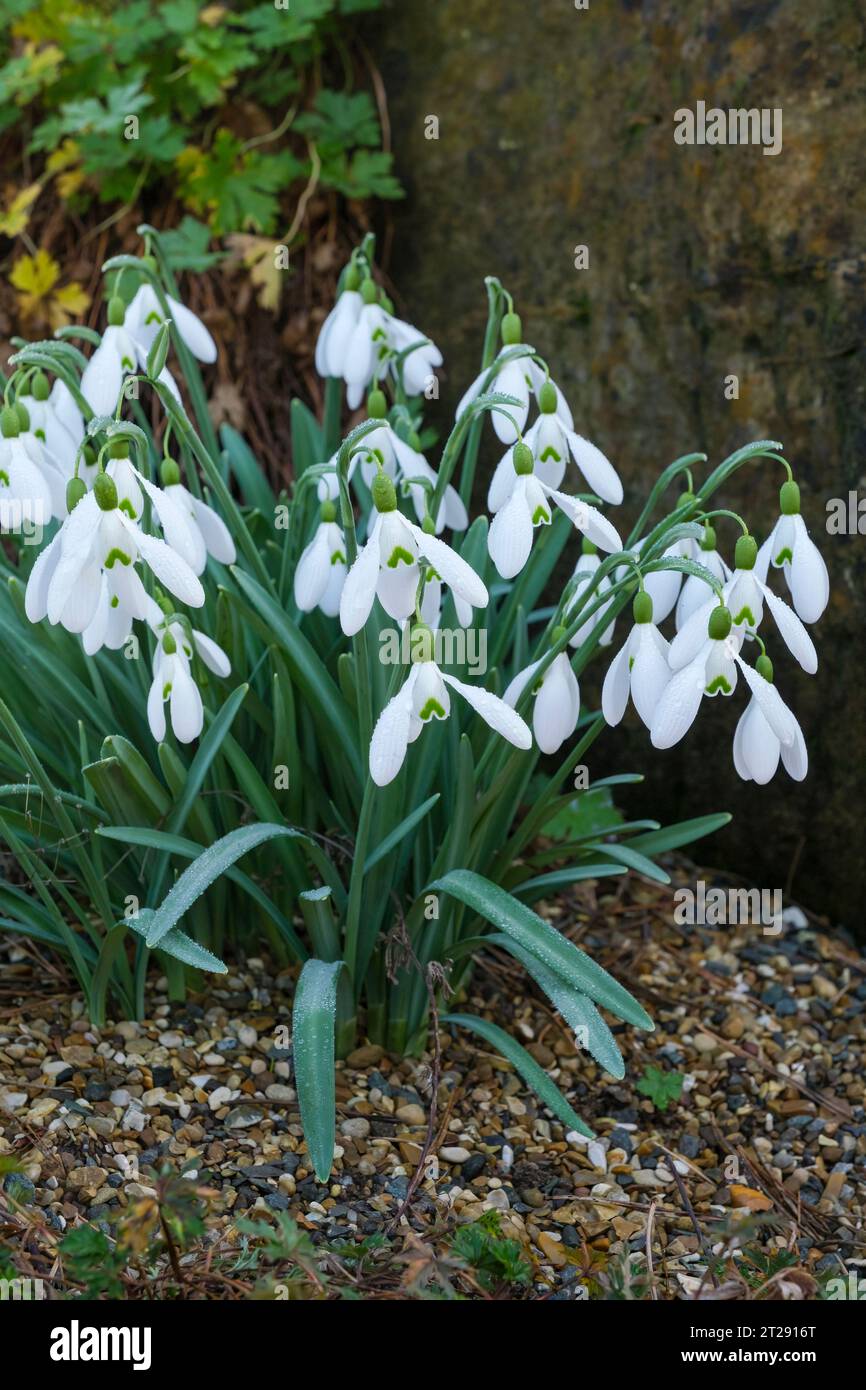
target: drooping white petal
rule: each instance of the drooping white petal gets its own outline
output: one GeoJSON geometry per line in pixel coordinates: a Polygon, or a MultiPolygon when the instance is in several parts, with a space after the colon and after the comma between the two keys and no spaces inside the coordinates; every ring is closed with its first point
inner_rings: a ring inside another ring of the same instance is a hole
{"type": "Polygon", "coordinates": [[[398,774],[405,760],[409,739],[413,689],[417,678],[418,666],[414,665],[403,688],[389,701],[380,714],[374,729],[369,750],[369,767],[372,780],[379,786],[388,785],[398,774]]]}
{"type": "Polygon", "coordinates": [[[774,683],[768,681],[753,667],[738,657],[737,662],[749,687],[756,705],[760,710],[765,721],[782,744],[787,745],[792,744],[796,736],[797,722],[791,711],[781,698],[774,683]]]}
{"type": "Polygon", "coordinates": [[[487,607],[489,599],[487,588],[472,567],[446,543],[435,537],[427,534],[414,524],[407,522],[407,527],[415,541],[418,550],[432,565],[443,582],[449,586],[453,593],[475,608],[487,607]]]}
{"type": "Polygon", "coordinates": [[[533,729],[537,743],[542,752],[548,754],[555,753],[574,732],[579,714],[579,689],[577,680],[565,653],[560,653],[549,666],[542,679],[541,689],[536,696],[533,711],[533,729]]]}
{"type": "Polygon", "coordinates": [[[182,602],[191,607],[202,607],[205,601],[204,590],[199,580],[191,568],[172,547],[162,540],[149,536],[123,517],[124,524],[136,540],[141,557],[151,570],[161,585],[182,602]]]}
{"type": "Polygon", "coordinates": [[[203,708],[200,692],[190,674],[186,661],[175,657],[171,672],[170,715],[173,731],[179,742],[185,744],[191,742],[200,735],[203,725],[203,708]]]}
{"type": "Polygon", "coordinates": [[[67,631],[74,633],[82,633],[89,627],[95,616],[99,602],[102,585],[102,574],[99,566],[89,562],[80,571],[75,582],[68,591],[60,615],[60,622],[67,631]]]}
{"type": "Polygon", "coordinates": [[[602,686],[602,710],[606,723],[613,728],[620,723],[624,715],[628,701],[630,686],[630,671],[629,667],[631,636],[610,663],[602,686]]]}
{"type": "Polygon", "coordinates": [[[49,544],[38,555],[29,576],[25,593],[25,613],[30,622],[37,623],[47,615],[48,595],[50,583],[61,555],[61,535],[59,531],[49,544]]]}
{"type": "Polygon", "coordinates": [[[379,514],[367,543],[360,550],[346,577],[340,600],[340,621],[343,632],[348,636],[353,636],[364,626],[370,614],[375,596],[380,562],[379,534],[381,530],[382,518],[379,514]]]}
{"type": "Polygon", "coordinates": [[[632,660],[631,675],[631,694],[636,711],[647,728],[651,728],[653,719],[658,702],[672,674],[667,660],[668,644],[652,623],[636,624],[631,645],[632,660]]]}
{"type": "Polygon", "coordinates": [[[623,501],[623,487],[618,475],[609,461],[599,448],[588,440],[572,431],[568,435],[568,440],[574,460],[589,485],[590,490],[609,503],[618,504],[623,501]]]}
{"type": "Polygon", "coordinates": [[[826,608],[829,598],[829,577],[826,565],[820,552],[809,536],[801,516],[797,515],[794,519],[795,539],[793,549],[793,558],[786,572],[795,610],[804,623],[816,623],[826,608]]]}
{"type": "Polygon", "coordinates": [[[196,651],[206,667],[219,677],[226,678],[231,674],[231,662],[223,649],[206,634],[196,629],[192,629],[192,636],[196,651]]]}
{"type": "Polygon", "coordinates": [[[540,660],[531,663],[516,674],[507,687],[503,694],[503,700],[514,709],[527,685],[532,681],[535,672],[540,664],[540,660]]]}
{"type": "Polygon", "coordinates": [[[459,693],[492,729],[518,748],[527,749],[532,746],[532,735],[528,726],[522,718],[500,698],[482,688],[470,686],[447,673],[442,672],[442,680],[459,693]]]}
{"type": "Polygon", "coordinates": [[[376,594],[383,608],[389,616],[400,622],[409,617],[414,610],[420,572],[418,565],[414,563],[410,565],[401,560],[393,568],[383,567],[379,570],[376,586],[376,594]]]}
{"type": "Polygon", "coordinates": [[[703,651],[694,661],[675,672],[659,699],[652,722],[650,733],[652,745],[659,749],[665,749],[673,746],[682,739],[695,720],[704,692],[705,670],[707,652],[703,651]]]}
{"type": "Polygon", "coordinates": [[[326,589],[330,578],[331,564],[330,549],[325,525],[319,525],[313,538],[305,548],[297,564],[294,577],[294,596],[297,607],[303,612],[310,612],[318,605],[326,589]]]}
{"type": "Polygon", "coordinates": [[[818,664],[817,653],[813,643],[801,620],[787,604],[764,585],[763,590],[764,596],[785,644],[803,669],[810,674],[815,674],[818,664]]]}
{"type": "Polygon", "coordinates": [[[799,723],[794,719],[795,729],[793,742],[789,744],[782,744],[781,753],[783,765],[793,780],[801,781],[806,777],[808,770],[808,754],[804,738],[799,723]]]}
{"type": "Polygon", "coordinates": [[[59,534],[60,544],[60,555],[49,581],[46,604],[49,621],[54,625],[58,622],[70,592],[88,562],[98,537],[101,513],[92,492],[85,495],[65,521],[59,534]]]}
{"type": "Polygon", "coordinates": [[[191,353],[201,362],[208,364],[217,360],[217,346],[210,332],[194,312],[177,300],[170,296],[166,296],[172,318],[181,338],[191,353]]]}
{"type": "Polygon", "coordinates": [[[496,513],[506,504],[513,492],[516,482],[517,475],[514,468],[513,461],[514,446],[511,446],[500,459],[496,466],[488,489],[487,500],[487,508],[492,513],[496,513]]]}
{"type": "Polygon", "coordinates": [[[237,557],[235,545],[230,532],[222,519],[213,508],[200,499],[190,495],[194,519],[201,533],[208,553],[220,563],[227,565],[234,564],[237,557]]]}
{"type": "MultiPolygon", "coordinates": [[[[707,641],[709,617],[718,605],[718,599],[712,594],[701,606],[694,611],[672,640],[669,651],[668,658],[672,670],[677,671],[690,664],[707,641]]],[[[654,606],[653,617],[657,618],[654,606]]],[[[649,591],[648,581],[645,588],[649,591]]],[[[647,580],[654,577],[650,575],[647,580]]]]}
{"type": "Polygon", "coordinates": [[[529,388],[527,384],[524,361],[517,358],[506,362],[497,374],[494,386],[495,392],[512,396],[520,403],[516,406],[508,405],[492,408],[491,415],[495,432],[502,443],[509,445],[515,443],[523,431],[528,413],[529,401],[529,388]]]}
{"type": "Polygon", "coordinates": [[[746,719],[752,707],[751,700],[738,721],[735,731],[733,743],[733,758],[735,769],[740,777],[746,781],[752,781],[752,775],[743,753],[743,732],[746,719]]]}
{"type": "Polygon", "coordinates": [[[165,682],[160,670],[156,669],[148,694],[147,705],[147,714],[149,726],[154,739],[159,743],[165,741],[166,731],[166,725],[163,692],[165,682]]]}
{"type": "Polygon", "coordinates": [[[533,537],[533,522],[526,496],[526,477],[518,477],[509,499],[494,516],[488,535],[488,551],[499,574],[506,579],[514,578],[524,567],[531,552],[533,537]]]}
{"type": "Polygon", "coordinates": [[[116,336],[117,331],[109,327],[88,363],[81,379],[81,392],[96,416],[110,416],[115,412],[124,376],[121,354],[116,336]]]}
{"type": "Polygon", "coordinates": [[[750,772],[752,779],[759,785],[765,785],[773,778],[778,766],[781,748],[780,741],[768,723],[759,704],[753,698],[747,709],[742,727],[740,749],[742,757],[750,772]]]}
{"type": "Polygon", "coordinates": [[[552,489],[547,489],[548,495],[552,497],[573,523],[592,543],[605,552],[615,553],[622,550],[622,541],[616,529],[601,512],[591,505],[552,489]]]}
{"type": "Polygon", "coordinates": [[[143,489],[150,500],[164,535],[165,541],[192,570],[195,575],[201,574],[205,568],[207,553],[203,538],[197,527],[191,524],[190,517],[167,492],[151,483],[137,468],[135,472],[143,489]]]}

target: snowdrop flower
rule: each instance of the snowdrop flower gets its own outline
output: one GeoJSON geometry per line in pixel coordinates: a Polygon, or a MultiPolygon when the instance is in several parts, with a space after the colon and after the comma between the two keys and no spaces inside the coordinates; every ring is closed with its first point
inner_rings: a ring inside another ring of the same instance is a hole
{"type": "MultiPolygon", "coordinates": [[[[685,578],[676,603],[676,627],[678,631],[682,628],[695,611],[706,604],[707,586],[703,579],[695,575],[689,574],[685,578]]],[[[716,549],[716,534],[713,528],[707,524],[698,548],[692,557],[706,569],[722,584],[730,577],[731,571],[716,549]]],[[[657,578],[661,572],[653,572],[647,579],[657,578]]]]}
{"type": "Polygon", "coordinates": [[[603,453],[593,444],[575,432],[571,420],[571,413],[557,387],[549,380],[545,380],[537,393],[540,414],[523,438],[525,442],[531,448],[536,461],[535,472],[548,486],[559,488],[564,477],[569,453],[591,491],[608,503],[619,504],[623,498],[622,484],[615,470],[603,453]]]}
{"type": "Polygon", "coordinates": [[[315,353],[315,369],[321,377],[343,378],[347,348],[364,305],[359,289],[362,277],[354,264],[349,266],[345,278],[345,287],[324,322],[318,336],[315,353]]]}
{"type": "MultiPolygon", "coordinates": [[[[555,753],[574,732],[579,717],[580,701],[579,684],[566,652],[560,652],[545,670],[539,682],[533,685],[533,706],[532,727],[539,749],[546,754],[555,753]]],[[[505,690],[503,698],[506,704],[515,708],[527,685],[532,684],[540,661],[535,661],[518,673],[505,690]]],[[[564,635],[564,628],[558,628],[552,634],[552,641],[556,641],[564,635]]]]}
{"type": "MultiPolygon", "coordinates": [[[[443,600],[443,586],[441,580],[434,570],[428,568],[420,606],[420,614],[422,622],[434,630],[439,629],[443,600]]],[[[452,592],[455,608],[455,612],[459,626],[465,629],[473,625],[474,613],[472,605],[466,601],[456,592],[452,592]]]]}
{"type": "MultiPolygon", "coordinates": [[[[146,337],[139,338],[139,313],[127,323],[129,312],[121,298],[116,296],[108,301],[108,325],[100,343],[89,360],[81,379],[81,392],[96,416],[110,416],[115,412],[124,380],[128,375],[145,368],[150,344],[146,337]]],[[[167,367],[163,367],[157,379],[166,385],[175,397],[180,400],[178,387],[167,367]]]]}
{"type": "Polygon", "coordinates": [[[524,567],[531,551],[534,527],[551,523],[551,510],[548,499],[553,499],[582,533],[599,548],[609,552],[622,550],[621,538],[608,520],[593,507],[547,486],[535,475],[532,452],[525,443],[518,443],[513,450],[511,488],[507,498],[496,512],[488,536],[488,550],[500,575],[506,579],[514,578],[524,567]]]}
{"type": "Polygon", "coordinates": [[[83,423],[68,389],[64,388],[78,419],[78,427],[73,433],[64,422],[57,405],[57,398],[53,399],[47,379],[42,372],[37,372],[31,381],[29,391],[18,396],[18,403],[25,407],[30,423],[30,431],[36,438],[50,463],[62,476],[64,485],[73,472],[78,445],[83,435],[83,423]]]}
{"type": "MultiPolygon", "coordinates": [[[[487,389],[489,393],[503,393],[517,399],[518,405],[496,408],[491,411],[493,427],[502,444],[513,445],[522,436],[528,415],[531,392],[540,393],[548,378],[543,368],[533,360],[534,348],[521,342],[522,328],[520,317],[511,311],[503,317],[501,330],[504,349],[520,349],[519,353],[508,358],[498,366],[499,359],[492,365],[496,370],[487,389]]],[[[463,412],[480,394],[491,368],[483,368],[464,393],[457,406],[454,418],[459,419],[463,412]]],[[[556,414],[565,428],[573,430],[571,413],[558,387],[553,386],[556,402],[556,414]]]]}
{"type": "MultiPolygon", "coordinates": [[[[136,345],[143,364],[165,318],[154,288],[148,281],[139,286],[124,315],[124,327],[136,345]]],[[[179,301],[170,296],[165,295],[170,317],[181,339],[192,354],[202,363],[209,364],[215,362],[218,354],[216,344],[209,331],[197,315],[179,301]]]]}
{"type": "Polygon", "coordinates": [[[10,528],[25,522],[45,526],[55,514],[62,514],[64,482],[59,472],[48,462],[37,440],[29,431],[29,422],[26,409],[18,403],[1,409],[0,416],[0,500],[4,510],[4,526],[10,528]]]}
{"type": "MultiPolygon", "coordinates": [[[[432,341],[426,338],[412,325],[392,315],[388,315],[387,328],[389,340],[396,355],[406,352],[402,367],[402,385],[407,396],[422,395],[435,375],[435,368],[443,365],[442,353],[432,341]]],[[[392,364],[392,370],[396,376],[396,364],[392,364]]]]}
{"type": "Polygon", "coordinates": [[[295,570],[294,583],[295,603],[300,611],[309,612],[318,607],[327,617],[334,617],[339,613],[341,595],[346,575],[346,550],[343,532],[336,523],[336,506],[331,500],[325,500],[320,506],[320,520],[313,538],[303,551],[295,570]]]}
{"type": "Polygon", "coordinates": [[[782,570],[797,613],[805,623],[814,623],[821,617],[829,598],[829,578],[826,565],[818,549],[809,536],[800,512],[800,490],[796,482],[789,480],[780,488],[780,510],[782,514],[758,553],[756,569],[760,578],[765,582],[770,564],[782,570]]]}
{"type": "MultiPolygon", "coordinates": [[[[570,618],[583,590],[590,582],[601,564],[596,547],[584,537],[582,544],[582,551],[576,565],[572,578],[576,587],[566,607],[566,618],[570,618]]],[[[605,617],[614,600],[610,598],[594,615],[581,625],[569,640],[572,647],[577,648],[591,636],[597,625],[605,617]]],[[[605,574],[600,581],[590,601],[590,606],[611,588],[610,578],[605,574]]],[[[603,631],[598,641],[599,646],[607,646],[612,642],[615,626],[615,619],[603,631]]]]}
{"type": "MultiPolygon", "coordinates": [[[[723,587],[722,602],[731,611],[733,627],[743,636],[751,638],[762,622],[764,602],[768,607],[783,640],[793,656],[807,673],[812,674],[817,670],[817,655],[814,645],[803,624],[791,608],[761,581],[756,570],[757,546],[752,536],[744,535],[738,539],[735,554],[735,570],[723,587]]],[[[671,669],[679,670],[691,661],[705,640],[705,627],[716,601],[711,597],[703,606],[695,610],[674,638],[670,651],[671,669]]]]}
{"type": "Polygon", "coordinates": [[[802,732],[796,717],[774,689],[772,662],[762,653],[753,669],[740,660],[741,669],[752,693],[749,703],[737,724],[733,745],[734,766],[742,779],[764,785],[770,781],[777,769],[780,757],[787,772],[796,781],[804,780],[808,770],[808,756],[802,732]]]}
{"type": "Polygon", "coordinates": [[[703,697],[731,696],[737,681],[737,660],[743,639],[743,629],[733,628],[731,611],[723,605],[717,605],[711,610],[703,643],[688,664],[675,671],[658,699],[650,726],[651,741],[654,747],[661,749],[670,748],[683,737],[694,721],[703,697]]]}
{"type": "Polygon", "coordinates": [[[602,711],[609,726],[616,726],[622,720],[630,695],[639,716],[647,728],[651,728],[659,701],[671,677],[668,661],[669,645],[653,621],[653,603],[648,593],[642,589],[636,594],[633,604],[634,625],[625,643],[608,668],[602,691],[602,711]]]}
{"type": "Polygon", "coordinates": [[[486,607],[488,600],[487,589],[473,569],[445,543],[409,521],[397,510],[394,484],[383,472],[374,481],[372,490],[375,516],[367,542],[361,549],[345,580],[340,602],[341,627],[346,635],[354,635],[364,626],[370,614],[375,596],[392,619],[403,620],[413,612],[420,574],[419,559],[424,557],[455,595],[474,607],[486,607]]]}
{"type": "Polygon", "coordinates": [[[165,458],[161,468],[161,480],[165,494],[186,517],[195,552],[188,560],[195,574],[200,575],[205,569],[208,554],[220,563],[227,565],[233,564],[236,559],[236,550],[231,534],[219,515],[208,505],[189,491],[180,481],[180,469],[173,459],[165,458]]]}
{"type": "Polygon", "coordinates": [[[154,657],[153,678],[147,699],[147,716],[152,735],[160,743],[164,741],[166,734],[165,706],[168,701],[171,725],[178,742],[186,744],[198,737],[203,729],[203,706],[200,692],[191,672],[191,663],[195,653],[207,668],[224,679],[231,673],[231,663],[222,648],[204,633],[186,626],[172,614],[164,615],[157,605],[151,602],[148,618],[158,638],[154,657]]]}
{"type": "Polygon", "coordinates": [[[204,604],[204,590],[181,551],[188,553],[192,547],[185,520],[164,493],[136,474],[152,502],[166,539],[160,540],[145,533],[119,502],[118,486],[108,472],[99,475],[90,492],[79,478],[71,481],[67,489],[68,514],[54,539],[39,555],[30,574],[25,595],[25,610],[30,621],[37,622],[47,615],[50,623],[59,623],[70,632],[84,632],[97,617],[98,609],[113,597],[135,617],[143,618],[147,610],[147,595],[135,565],[140,558],[151,570],[162,586],[187,605],[198,608],[204,604]],[[111,583],[102,583],[107,574],[111,583]]]}
{"type": "MultiPolygon", "coordinates": [[[[438,476],[417,447],[417,436],[413,436],[415,443],[404,441],[386,419],[387,403],[383,392],[375,390],[369,394],[367,406],[369,418],[380,420],[381,424],[365,436],[351,462],[360,459],[362,475],[369,488],[380,467],[392,479],[400,478],[411,496],[419,522],[423,522],[428,510],[428,497],[423,481],[435,488],[438,476]]],[[[455,531],[465,530],[468,525],[468,516],[462,500],[454,487],[448,484],[438,511],[435,530],[437,536],[446,526],[455,531]]]]}
{"type": "Polygon", "coordinates": [[[425,625],[417,624],[411,633],[412,670],[401,690],[387,704],[378,718],[370,744],[369,761],[370,775],[377,786],[385,786],[394,780],[402,767],[410,743],[415,741],[430,720],[445,720],[450,712],[449,688],[461,695],[492,729],[518,748],[531,748],[532,736],[527,725],[508,704],[488,691],[471,686],[442,671],[433,659],[434,635],[425,625]]]}

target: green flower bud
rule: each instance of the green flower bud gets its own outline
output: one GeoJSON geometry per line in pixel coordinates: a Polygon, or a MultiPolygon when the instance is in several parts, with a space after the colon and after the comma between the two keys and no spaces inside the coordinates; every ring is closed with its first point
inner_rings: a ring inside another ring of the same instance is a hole
{"type": "Polygon", "coordinates": [[[164,457],[160,467],[160,479],[163,487],[167,487],[179,484],[181,480],[180,468],[174,458],[164,457]]]}
{"type": "Polygon", "coordinates": [[[371,489],[373,503],[379,513],[386,513],[396,510],[397,504],[396,491],[393,482],[384,471],[379,471],[373,481],[371,489]]]}
{"type": "Polygon", "coordinates": [[[412,628],[410,638],[410,651],[412,661],[416,663],[428,662],[434,660],[434,635],[432,631],[426,624],[416,623],[412,628]]]}
{"type": "Polygon", "coordinates": [[[153,380],[158,379],[166,364],[170,342],[170,331],[168,322],[162,322],[148,352],[146,362],[146,373],[153,380]]]}
{"type": "Polygon", "coordinates": [[[372,279],[368,275],[363,281],[361,285],[360,292],[365,305],[374,304],[378,298],[378,288],[372,279]]]}
{"type": "Polygon", "coordinates": [[[514,446],[513,455],[513,463],[515,471],[518,476],[527,476],[533,474],[534,464],[532,449],[521,441],[514,446]]]}
{"type": "Polygon", "coordinates": [[[773,682],[773,666],[769,657],[763,652],[757,659],[755,668],[758,674],[771,683],[773,682]]]}
{"type": "Polygon", "coordinates": [[[633,616],[635,624],[644,624],[651,623],[653,619],[653,603],[650,594],[642,590],[635,595],[633,602],[633,616]]]}
{"type": "Polygon", "coordinates": [[[423,532],[428,535],[435,535],[435,522],[432,516],[427,512],[424,517],[421,524],[423,532]]]}
{"type": "Polygon", "coordinates": [[[595,555],[599,552],[597,546],[588,537],[583,536],[581,544],[581,553],[584,554],[595,555]]]}
{"type": "Polygon", "coordinates": [[[394,306],[393,302],[387,294],[382,290],[380,290],[379,302],[382,308],[389,314],[393,314],[394,310],[394,306]]]}
{"type": "Polygon", "coordinates": [[[147,254],[141,258],[143,266],[147,268],[151,273],[156,274],[158,270],[158,264],[156,258],[151,254],[147,254]]]}
{"type": "Polygon", "coordinates": [[[170,632],[165,632],[162,638],[162,647],[164,652],[169,655],[175,654],[177,650],[177,646],[175,638],[170,632]]]}
{"type": "Polygon", "coordinates": [[[320,506],[320,520],[324,523],[333,523],[336,519],[337,511],[335,503],[329,499],[325,499],[320,506]]]}
{"type": "Polygon", "coordinates": [[[100,509],[107,512],[116,509],[118,505],[118,497],[116,485],[109,475],[101,472],[95,480],[93,490],[95,498],[100,509]]]}
{"type": "Polygon", "coordinates": [[[557,406],[557,397],[555,388],[549,380],[544,383],[539,392],[538,397],[538,402],[541,413],[550,414],[555,413],[557,406]]]}
{"type": "Polygon", "coordinates": [[[753,569],[757,559],[758,550],[757,543],[751,535],[744,534],[738,540],[735,547],[735,569],[748,571],[753,569]]]}
{"type": "Polygon", "coordinates": [[[47,400],[50,394],[50,387],[47,376],[43,372],[39,371],[35,375],[32,381],[31,390],[33,397],[38,401],[43,401],[47,400]]]}
{"type": "Polygon", "coordinates": [[[551,636],[552,643],[556,644],[564,639],[566,635],[567,629],[561,625],[557,625],[553,630],[551,636]]]}
{"type": "Polygon", "coordinates": [[[108,454],[109,458],[114,459],[129,458],[129,441],[125,438],[114,438],[109,442],[108,449],[108,454]]]}
{"type": "Polygon", "coordinates": [[[343,284],[343,289],[347,291],[357,291],[361,283],[361,272],[356,262],[352,261],[348,266],[345,273],[343,284]]]}
{"type": "Polygon", "coordinates": [[[716,549],[717,541],[716,532],[712,526],[706,525],[704,529],[704,533],[700,543],[700,548],[707,552],[711,552],[716,549]]]}
{"type": "Polygon", "coordinates": [[[108,322],[110,326],[122,326],[125,318],[126,306],[123,299],[119,296],[114,295],[108,302],[108,322]]]}
{"type": "Polygon", "coordinates": [[[713,640],[724,640],[730,633],[732,626],[732,616],[728,608],[723,605],[719,605],[710,614],[708,626],[708,637],[713,640]]]}
{"type": "Polygon", "coordinates": [[[522,341],[522,325],[520,316],[513,312],[509,312],[502,318],[501,333],[503,344],[507,346],[518,344],[522,341]]]}
{"type": "Polygon", "coordinates": [[[788,480],[781,486],[779,497],[781,514],[786,515],[797,515],[800,511],[800,490],[798,484],[792,480],[788,480]]]}
{"type": "Polygon", "coordinates": [[[82,458],[84,463],[89,466],[93,466],[97,460],[97,455],[95,450],[92,445],[86,443],[82,451],[82,458]]]}
{"type": "Polygon", "coordinates": [[[21,401],[17,401],[14,407],[18,416],[20,431],[25,432],[29,431],[30,427],[30,418],[28,410],[21,401]]]}
{"type": "Polygon", "coordinates": [[[4,407],[0,413],[0,429],[5,438],[14,438],[18,436],[20,432],[20,422],[18,413],[14,405],[4,407]]]}
{"type": "Polygon", "coordinates": [[[688,489],[682,493],[678,499],[677,506],[681,507],[687,504],[693,505],[695,501],[695,494],[690,490],[688,489]]]}
{"type": "Polygon", "coordinates": [[[74,477],[68,481],[66,488],[66,505],[68,514],[72,512],[85,495],[87,490],[84,481],[80,478],[74,477]]]}
{"type": "Polygon", "coordinates": [[[387,415],[387,401],[384,392],[375,387],[368,395],[367,402],[367,412],[370,419],[385,419],[387,415]]]}

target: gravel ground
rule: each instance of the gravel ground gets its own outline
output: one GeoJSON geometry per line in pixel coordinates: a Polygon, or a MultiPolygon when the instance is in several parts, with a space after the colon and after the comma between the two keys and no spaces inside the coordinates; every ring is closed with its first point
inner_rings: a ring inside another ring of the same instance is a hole
{"type": "MultiPolygon", "coordinates": [[[[657,1022],[653,1035],[614,1026],[628,1068],[622,1083],[602,1074],[513,961],[492,950],[480,959],[464,1010],[480,1011],[512,1032],[553,1076],[598,1137],[589,1141],[563,1131],[505,1062],[466,1034],[444,1030],[434,1139],[407,1211],[400,1212],[424,1149],[431,1096],[432,1056],[396,1061],[376,1046],[362,1045],[337,1070],[337,1156],[329,1185],[318,1184],[308,1165],[283,1027],[290,1019],[293,975],[250,957],[203,995],[170,1005],[164,980],[152,979],[146,1019],[93,1029],[68,981],[28,945],[4,947],[0,1015],[0,1257],[64,1290],[75,1289],[56,1247],[66,1232],[85,1220],[112,1234],[153,1202],[154,1170],[191,1164],[209,1191],[206,1228],[180,1258],[184,1297],[272,1296],[282,1268],[246,1268],[240,1217],[268,1219],[286,1212],[308,1235],[320,1261],[300,1296],[412,1297],[432,1290],[468,1297],[571,1298],[822,1297],[829,1278],[866,1277],[866,1026],[866,954],[846,938],[791,908],[781,935],[764,935],[759,927],[676,926],[672,891],[631,877],[615,890],[591,884],[541,910],[639,996],[657,1022]],[[509,1286],[485,1279],[455,1254],[455,1231],[495,1212],[498,1233],[519,1245],[527,1278],[509,1286]],[[667,1100],[644,1078],[655,1067],[667,1082],[667,1100]]],[[[177,1270],[164,1250],[122,1276],[128,1296],[177,1296],[177,1270]]]]}

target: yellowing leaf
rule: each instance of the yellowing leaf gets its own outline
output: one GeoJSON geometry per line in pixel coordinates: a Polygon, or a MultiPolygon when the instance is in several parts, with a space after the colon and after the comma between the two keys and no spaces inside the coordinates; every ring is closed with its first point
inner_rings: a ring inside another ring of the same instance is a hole
{"type": "Polygon", "coordinates": [[[57,191],[63,200],[68,200],[84,182],[85,176],[81,169],[71,169],[59,175],[56,182],[57,191]]]}
{"type": "Polygon", "coordinates": [[[46,169],[51,173],[68,168],[79,160],[80,154],[79,148],[76,142],[68,138],[63,140],[57,148],[51,152],[46,161],[46,169]]]}
{"type": "Polygon", "coordinates": [[[226,11],[224,6],[218,4],[215,4],[204,7],[200,12],[198,18],[200,22],[210,27],[216,27],[219,23],[226,11]]]}
{"type": "Polygon", "coordinates": [[[50,322],[54,328],[61,327],[86,311],[90,303],[90,296],[77,281],[69,284],[57,290],[51,300],[48,309],[50,322]]]}
{"type": "Polygon", "coordinates": [[[50,293],[60,273],[60,265],[44,250],[40,248],[33,257],[27,256],[21,257],[15,264],[9,277],[10,282],[14,288],[23,294],[32,296],[37,299],[43,298],[50,293]]]}
{"type": "Polygon", "coordinates": [[[230,246],[249,271],[251,280],[257,291],[257,300],[261,306],[273,312],[278,308],[281,293],[283,268],[278,264],[278,252],[285,250],[270,239],[247,234],[234,234],[227,239],[230,246]]]}
{"type": "Polygon", "coordinates": [[[9,237],[15,237],[25,230],[29,220],[30,209],[41,191],[41,184],[36,182],[20,190],[12,199],[5,211],[0,212],[0,233],[9,237]]]}

